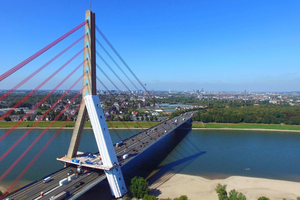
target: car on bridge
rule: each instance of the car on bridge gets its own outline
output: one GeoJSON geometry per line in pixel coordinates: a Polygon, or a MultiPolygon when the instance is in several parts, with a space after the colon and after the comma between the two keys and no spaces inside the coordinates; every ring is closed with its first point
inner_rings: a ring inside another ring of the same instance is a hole
{"type": "Polygon", "coordinates": [[[51,181],[51,177],[50,176],[46,178],[43,180],[43,183],[47,183],[47,182],[51,181]]]}
{"type": "Polygon", "coordinates": [[[85,183],[81,181],[82,182],[79,182],[73,187],[77,188],[85,183]]]}
{"type": "Polygon", "coordinates": [[[68,171],[67,175],[70,175],[74,173],[73,170],[69,170],[71,171],[68,171]]]}

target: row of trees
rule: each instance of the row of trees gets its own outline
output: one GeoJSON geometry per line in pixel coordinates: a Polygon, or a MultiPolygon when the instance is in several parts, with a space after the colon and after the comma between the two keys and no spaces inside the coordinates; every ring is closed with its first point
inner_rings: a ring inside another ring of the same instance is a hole
{"type": "MultiPolygon", "coordinates": [[[[246,200],[246,198],[244,194],[238,192],[234,189],[229,192],[229,196],[226,190],[227,185],[224,185],[218,184],[215,190],[218,195],[219,200],[246,200]]],[[[263,197],[259,197],[258,200],[270,200],[269,198],[262,196],[263,197]]],[[[300,197],[297,197],[297,200],[300,200],[300,197]]],[[[283,200],[285,200],[284,198],[283,200]]]]}
{"type": "Polygon", "coordinates": [[[294,125],[300,125],[300,107],[294,106],[272,105],[258,105],[260,106],[238,107],[214,107],[206,109],[199,110],[193,117],[193,121],[201,121],[205,123],[209,122],[226,123],[242,123],[240,122],[251,123],[278,124],[282,123],[294,125]]]}
{"type": "Polygon", "coordinates": [[[229,197],[226,190],[227,185],[224,185],[218,184],[216,188],[215,189],[215,190],[218,195],[219,200],[246,200],[246,198],[244,194],[240,193],[235,190],[234,189],[229,192],[229,197]]]}
{"type": "MultiPolygon", "coordinates": [[[[30,91],[29,92],[19,93],[15,94],[13,93],[6,97],[4,101],[7,103],[0,106],[4,108],[10,107],[12,107],[16,104],[27,95],[30,91]]],[[[44,98],[46,94],[49,94],[46,92],[44,93],[42,93],[34,94],[21,104],[20,107],[26,107],[30,108],[34,106],[38,102],[39,102],[44,98]]],[[[55,93],[51,95],[45,100],[45,103],[53,104],[54,103],[60,98],[62,94],[59,93],[55,93]]],[[[74,93],[70,93],[72,94],[68,94],[63,98],[66,99],[72,99],[76,94],[74,93]]],[[[81,100],[81,96],[79,96],[75,99],[75,103],[77,104],[80,103],[81,100]]]]}

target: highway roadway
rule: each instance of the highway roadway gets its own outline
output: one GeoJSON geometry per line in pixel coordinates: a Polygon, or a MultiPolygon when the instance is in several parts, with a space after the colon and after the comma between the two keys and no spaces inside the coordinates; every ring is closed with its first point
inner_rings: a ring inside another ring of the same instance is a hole
{"type": "MultiPolygon", "coordinates": [[[[51,181],[47,183],[43,183],[43,180],[39,180],[39,181],[9,196],[11,199],[16,200],[41,199],[41,200],[48,199],[64,191],[69,191],[71,195],[68,199],[72,199],[72,195],[73,196],[80,192],[80,190],[86,188],[90,184],[106,179],[104,172],[101,170],[90,169],[87,171],[81,174],[74,180],[68,183],[67,185],[59,186],[59,181],[63,179],[68,177],[68,172],[72,170],[76,172],[76,165],[71,165],[51,175],[51,181]],[[74,187],[79,181],[84,183],[78,187],[74,187]],[[44,196],[40,197],[40,192],[44,192],[44,196]]],[[[184,123],[192,116],[193,112],[189,112],[179,116],[175,117],[169,120],[165,121],[160,124],[143,131],[138,134],[124,140],[124,145],[118,147],[114,146],[120,165],[124,165],[131,160],[137,155],[163,137],[168,133],[184,123]],[[123,159],[122,156],[127,153],[130,156],[126,159],[123,159]]]]}

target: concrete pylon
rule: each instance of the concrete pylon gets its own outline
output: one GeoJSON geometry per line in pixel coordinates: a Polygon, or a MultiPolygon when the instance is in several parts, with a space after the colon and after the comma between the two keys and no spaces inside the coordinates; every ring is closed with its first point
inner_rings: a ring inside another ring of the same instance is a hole
{"type": "MultiPolygon", "coordinates": [[[[96,95],[96,70],[95,37],[95,14],[88,9],[85,14],[85,19],[86,23],[85,25],[84,50],[84,54],[83,61],[84,59],[83,70],[83,84],[82,101],[86,95],[96,95]]],[[[76,156],[79,146],[87,115],[87,112],[85,102],[82,102],[81,106],[79,110],[75,126],[73,132],[67,155],[70,159],[76,156]]]]}
{"type": "Polygon", "coordinates": [[[104,165],[112,169],[108,170],[104,170],[105,173],[110,186],[111,191],[113,196],[117,198],[122,197],[127,191],[127,190],[120,166],[115,152],[111,138],[105,118],[101,105],[98,95],[87,95],[84,99],[86,104],[87,110],[89,115],[98,148],[100,154],[104,165]]]}
{"type": "Polygon", "coordinates": [[[96,93],[96,68],[95,45],[95,14],[88,9],[85,14],[85,19],[87,22],[85,25],[84,51],[83,78],[83,88],[82,97],[83,101],[80,108],[71,140],[68,152],[66,157],[70,159],[76,156],[79,146],[87,115],[88,113],[90,118],[98,148],[104,165],[112,169],[109,170],[104,170],[113,196],[117,198],[122,197],[127,191],[125,183],[113,145],[105,119],[99,98],[96,93]]]}

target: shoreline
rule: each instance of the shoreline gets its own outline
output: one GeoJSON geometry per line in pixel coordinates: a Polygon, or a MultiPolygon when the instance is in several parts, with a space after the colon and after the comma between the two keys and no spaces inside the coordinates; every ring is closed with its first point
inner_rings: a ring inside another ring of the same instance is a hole
{"type": "MultiPolygon", "coordinates": [[[[251,128],[190,128],[193,130],[228,130],[251,131],[258,131],[281,132],[293,132],[300,133],[300,130],[295,130],[277,129],[269,129],[251,128]]],[[[110,129],[123,130],[127,130],[127,128],[125,127],[123,128],[108,128],[110,129]]],[[[17,127],[14,129],[29,129],[32,127],[17,127]]],[[[71,130],[75,128],[73,127],[65,127],[61,129],[71,130]]],[[[32,129],[44,129],[47,127],[35,127],[32,129]]],[[[0,131],[2,129],[9,129],[12,127],[0,127],[0,131]]],[[[142,128],[136,128],[132,127],[131,129],[129,126],[129,129],[142,130],[142,128]]],[[[48,129],[60,129],[60,127],[51,127],[48,129]]],[[[83,129],[93,129],[90,127],[86,127],[83,129]]],[[[149,129],[145,127],[144,127],[144,129],[149,129]]]]}
{"type": "MultiPolygon", "coordinates": [[[[29,129],[32,127],[17,127],[14,129],[29,129]]],[[[35,127],[32,129],[44,129],[48,127],[46,127],[35,127]]],[[[125,127],[123,128],[107,128],[110,129],[120,129],[127,130],[127,128],[125,127]]],[[[0,127],[0,131],[2,129],[9,129],[12,127],[0,127]]],[[[61,129],[68,129],[66,130],[70,129],[74,129],[74,127],[65,127],[61,129]]],[[[50,129],[60,129],[60,127],[49,127],[51,128],[47,128],[50,129]]],[[[86,127],[83,129],[93,129],[90,127],[86,127]]],[[[132,129],[143,129],[141,128],[129,128],[132,129]]],[[[145,127],[144,129],[146,129],[145,127]]]]}
{"type": "Polygon", "coordinates": [[[300,130],[294,130],[278,129],[268,129],[252,128],[192,128],[192,130],[240,130],[255,131],[269,131],[273,132],[271,131],[282,132],[299,132],[300,134],[300,130]]]}
{"type": "MultiPolygon", "coordinates": [[[[218,196],[215,190],[216,186],[220,183],[222,185],[227,185],[226,192],[227,190],[228,195],[230,191],[234,189],[238,192],[242,193],[246,196],[247,200],[257,200],[259,197],[264,196],[268,198],[273,200],[292,199],[297,199],[297,197],[300,197],[300,182],[289,181],[273,179],[251,177],[241,176],[230,176],[226,178],[222,179],[210,179],[199,176],[193,175],[179,174],[175,174],[170,178],[165,181],[159,182],[171,174],[167,174],[160,177],[157,181],[150,185],[149,184],[150,195],[154,195],[158,198],[177,198],[183,195],[187,195],[189,200],[217,200],[218,196]]],[[[5,192],[9,184],[0,184],[0,191],[5,192]]]]}
{"type": "MultiPolygon", "coordinates": [[[[247,200],[257,200],[259,197],[264,196],[269,198],[273,200],[282,200],[283,198],[290,199],[295,199],[300,196],[300,182],[287,181],[262,178],[249,177],[241,176],[231,176],[227,178],[223,179],[207,179],[200,176],[189,175],[181,174],[175,174],[171,178],[164,182],[160,184],[156,182],[149,186],[150,188],[150,194],[155,194],[159,198],[174,198],[179,197],[182,195],[187,195],[188,199],[195,200],[203,199],[204,200],[217,200],[218,196],[215,189],[218,184],[227,185],[226,192],[227,190],[228,195],[230,191],[234,189],[238,192],[242,193],[246,196],[247,200]]],[[[161,177],[162,179],[165,177],[161,177]]]]}

